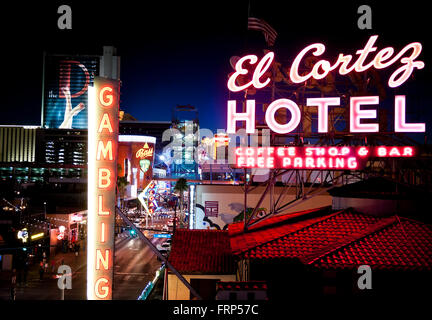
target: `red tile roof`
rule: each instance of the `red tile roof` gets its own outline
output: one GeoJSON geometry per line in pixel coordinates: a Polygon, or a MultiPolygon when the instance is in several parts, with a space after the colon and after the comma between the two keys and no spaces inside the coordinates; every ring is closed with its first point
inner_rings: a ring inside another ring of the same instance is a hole
{"type": "Polygon", "coordinates": [[[231,224],[228,226],[228,230],[230,237],[231,247],[233,251],[233,254],[240,254],[259,245],[281,237],[296,231],[323,219],[326,219],[328,214],[332,211],[330,206],[289,214],[279,215],[265,219],[258,223],[249,227],[246,233],[243,232],[244,224],[243,222],[231,224]]]}
{"type": "Polygon", "coordinates": [[[324,207],[314,211],[305,211],[297,213],[294,217],[290,214],[282,215],[267,219],[264,227],[259,223],[245,233],[240,233],[240,225],[230,225],[229,230],[231,246],[235,255],[253,259],[292,258],[299,258],[303,263],[324,268],[347,268],[363,264],[367,264],[374,268],[388,269],[421,270],[430,270],[432,266],[432,227],[417,221],[395,217],[377,217],[360,214],[348,209],[334,213],[326,213],[323,217],[318,214],[325,212],[324,207]]]}
{"type": "Polygon", "coordinates": [[[263,290],[267,290],[267,283],[264,281],[249,281],[245,282],[237,281],[221,281],[217,282],[217,290],[234,291],[248,291],[263,290]]]}
{"type": "Polygon", "coordinates": [[[207,274],[235,274],[235,263],[231,251],[230,243],[227,230],[199,230],[177,229],[172,242],[172,247],[168,261],[180,272],[186,274],[202,273],[207,274]]]}
{"type": "Polygon", "coordinates": [[[376,269],[409,270],[432,270],[432,227],[428,225],[413,220],[401,218],[394,221],[386,227],[365,237],[326,254],[312,262],[313,265],[325,268],[332,268],[333,266],[344,267],[351,267],[355,265],[367,264],[376,269]]]}

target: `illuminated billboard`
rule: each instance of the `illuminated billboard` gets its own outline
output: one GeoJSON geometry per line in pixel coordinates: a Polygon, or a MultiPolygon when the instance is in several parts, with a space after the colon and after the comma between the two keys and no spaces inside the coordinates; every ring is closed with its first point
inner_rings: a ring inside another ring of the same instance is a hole
{"type": "Polygon", "coordinates": [[[88,150],[88,234],[87,271],[87,300],[112,300],[113,265],[114,233],[115,216],[118,138],[119,120],[119,81],[96,77],[94,83],[94,87],[89,87],[88,150]]]}
{"type": "Polygon", "coordinates": [[[88,87],[93,85],[94,77],[99,74],[99,56],[70,56],[48,55],[44,57],[43,101],[42,120],[42,126],[46,128],[87,129],[88,107],[88,87]]]}

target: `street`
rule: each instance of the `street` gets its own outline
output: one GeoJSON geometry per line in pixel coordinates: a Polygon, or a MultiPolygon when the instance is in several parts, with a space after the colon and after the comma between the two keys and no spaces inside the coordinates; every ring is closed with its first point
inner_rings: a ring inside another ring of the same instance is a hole
{"type": "MultiPolygon", "coordinates": [[[[153,280],[156,270],[160,267],[161,262],[157,260],[156,256],[150,248],[141,240],[137,237],[131,237],[127,231],[117,236],[115,243],[115,267],[113,291],[113,299],[120,300],[136,300],[149,281],[153,280]]],[[[27,286],[17,286],[16,300],[61,300],[61,291],[57,286],[57,280],[56,275],[49,272],[45,274],[43,280],[39,280],[38,268],[34,268],[29,271],[27,286]]],[[[77,258],[73,253],[60,254],[55,257],[56,261],[62,256],[65,264],[70,266],[72,270],[72,289],[65,290],[64,295],[65,300],[86,300],[86,252],[82,250],[77,258]]],[[[154,245],[162,243],[165,239],[155,238],[151,240],[154,245]]]]}

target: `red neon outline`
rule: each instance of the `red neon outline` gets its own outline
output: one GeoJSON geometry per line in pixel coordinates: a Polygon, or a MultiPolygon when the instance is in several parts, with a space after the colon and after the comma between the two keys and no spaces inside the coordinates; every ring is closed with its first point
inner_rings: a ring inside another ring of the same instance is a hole
{"type": "Polygon", "coordinates": [[[339,74],[345,75],[352,71],[361,72],[365,71],[372,67],[379,69],[385,68],[393,64],[399,59],[403,65],[393,72],[388,81],[388,85],[392,88],[397,87],[404,83],[409,77],[415,69],[424,69],[424,61],[414,61],[420,54],[422,50],[422,45],[418,42],[414,42],[407,45],[396,55],[390,60],[386,62],[394,53],[393,47],[387,47],[379,51],[372,60],[368,64],[363,65],[369,53],[376,51],[378,48],[373,46],[379,36],[373,34],[369,39],[364,48],[357,51],[356,53],[358,56],[356,61],[350,68],[348,65],[352,59],[352,55],[345,55],[340,53],[334,65],[324,59],[320,60],[315,64],[310,73],[304,76],[299,75],[299,69],[300,63],[307,52],[313,50],[312,55],[319,56],[325,52],[325,46],[320,43],[314,43],[304,48],[295,58],[290,71],[290,78],[293,83],[301,83],[306,81],[312,77],[318,80],[323,78],[331,71],[339,68],[339,74]],[[409,57],[401,57],[409,50],[413,51],[409,57]],[[319,73],[320,67],[324,73],[319,73]]]}
{"type": "Polygon", "coordinates": [[[228,100],[227,117],[227,133],[236,133],[236,121],[246,121],[246,133],[255,133],[255,100],[246,100],[246,112],[242,113],[236,113],[236,100],[228,100]]]}
{"type": "Polygon", "coordinates": [[[101,106],[106,109],[111,108],[114,104],[115,106],[115,101],[114,92],[115,94],[114,88],[110,85],[105,85],[101,87],[97,96],[98,97],[98,101],[101,106]],[[108,105],[103,99],[107,97],[107,95],[104,95],[107,88],[108,89],[110,90],[109,96],[111,96],[111,101],[108,105]]]}
{"type": "Polygon", "coordinates": [[[101,222],[101,238],[100,242],[103,243],[105,243],[106,233],[106,226],[104,222],[101,222]]]}
{"type": "Polygon", "coordinates": [[[260,83],[260,78],[265,74],[267,70],[270,66],[273,61],[274,57],[274,53],[272,52],[268,52],[261,60],[258,64],[253,74],[253,78],[252,83],[253,81],[253,86],[258,89],[262,88],[268,85],[270,81],[270,78],[267,78],[264,83],[260,83]]]}
{"type": "Polygon", "coordinates": [[[301,120],[301,112],[298,106],[294,101],[287,99],[279,99],[274,101],[268,106],[265,116],[266,122],[269,128],[273,131],[281,134],[288,133],[296,129],[299,124],[301,120]],[[286,124],[282,125],[278,123],[275,119],[275,114],[279,108],[283,107],[287,109],[291,112],[291,117],[290,121],[286,124]]]}
{"type": "Polygon", "coordinates": [[[363,97],[350,97],[350,132],[379,132],[379,123],[360,123],[360,119],[376,119],[377,115],[377,110],[361,110],[360,107],[362,105],[377,105],[379,102],[379,96],[367,96],[363,97]]]}
{"type": "Polygon", "coordinates": [[[97,298],[102,300],[105,299],[111,295],[111,292],[110,279],[104,276],[102,276],[95,281],[94,286],[94,291],[95,295],[97,298]],[[102,295],[100,295],[97,289],[99,288],[97,287],[96,287],[101,281],[102,279],[106,281],[103,282],[107,283],[102,287],[107,288],[105,297],[102,297],[102,295]]]}
{"type": "Polygon", "coordinates": [[[98,195],[98,216],[108,216],[112,213],[111,212],[108,208],[108,211],[103,211],[103,195],[98,195]]]}
{"type": "Polygon", "coordinates": [[[97,152],[96,160],[99,161],[101,160],[101,152],[103,156],[103,160],[107,160],[107,155],[109,152],[109,161],[111,161],[114,159],[113,156],[113,140],[106,140],[106,145],[104,144],[104,140],[99,140],[98,143],[97,150],[96,154],[97,152]],[[102,149],[100,146],[102,143],[102,149]],[[105,150],[109,148],[109,150],[107,151],[105,150]],[[110,145],[110,147],[107,146],[110,145]]]}
{"type": "Polygon", "coordinates": [[[110,168],[99,167],[98,169],[97,167],[97,185],[98,189],[109,189],[112,183],[111,182],[111,176],[113,176],[112,171],[110,168]],[[108,180],[108,185],[104,186],[105,185],[101,185],[101,180],[108,180]],[[108,170],[108,174],[106,175],[101,175],[101,172],[107,172],[108,170]],[[109,178],[104,178],[107,177],[109,178]]]}
{"type": "Polygon", "coordinates": [[[404,95],[396,95],[395,98],[395,132],[425,132],[425,123],[407,123],[405,122],[406,116],[406,100],[404,95]]]}
{"type": "Polygon", "coordinates": [[[332,105],[333,106],[339,106],[340,104],[340,98],[338,97],[322,97],[318,98],[307,98],[307,106],[317,106],[318,110],[318,132],[321,133],[327,133],[328,131],[328,106],[332,105]]]}
{"type": "Polygon", "coordinates": [[[111,255],[111,250],[109,249],[102,249],[98,248],[100,249],[96,249],[95,260],[96,258],[95,266],[95,270],[110,270],[110,261],[112,260],[111,255]],[[103,259],[98,259],[98,251],[103,258],[102,250],[106,251],[105,252],[105,259],[108,250],[108,255],[107,268],[105,268],[103,263],[99,263],[100,260],[105,260],[103,259]],[[103,267],[103,269],[100,268],[101,264],[103,267]]]}
{"type": "Polygon", "coordinates": [[[255,64],[258,60],[258,57],[255,55],[246,55],[238,60],[235,66],[235,70],[236,70],[232,76],[228,79],[228,81],[227,85],[229,90],[233,92],[238,92],[243,90],[249,87],[253,82],[254,81],[251,81],[246,84],[242,86],[237,86],[235,82],[237,77],[240,75],[246,75],[248,72],[248,70],[241,67],[244,61],[249,60],[251,65],[255,64]]]}
{"type": "Polygon", "coordinates": [[[110,114],[108,112],[104,112],[99,122],[98,133],[101,134],[104,129],[108,129],[109,134],[110,133],[114,133],[110,114]],[[105,121],[106,116],[108,117],[108,121],[109,127],[106,126],[106,119],[105,121]]]}

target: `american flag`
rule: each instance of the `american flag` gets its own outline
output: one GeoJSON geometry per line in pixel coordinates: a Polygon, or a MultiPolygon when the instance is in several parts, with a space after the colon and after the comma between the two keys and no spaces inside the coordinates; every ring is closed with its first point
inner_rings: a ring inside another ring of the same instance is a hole
{"type": "Polygon", "coordinates": [[[278,34],[277,33],[268,23],[263,20],[257,18],[249,17],[248,20],[248,30],[255,30],[262,31],[263,33],[268,46],[273,46],[275,42],[276,38],[278,34]]]}

